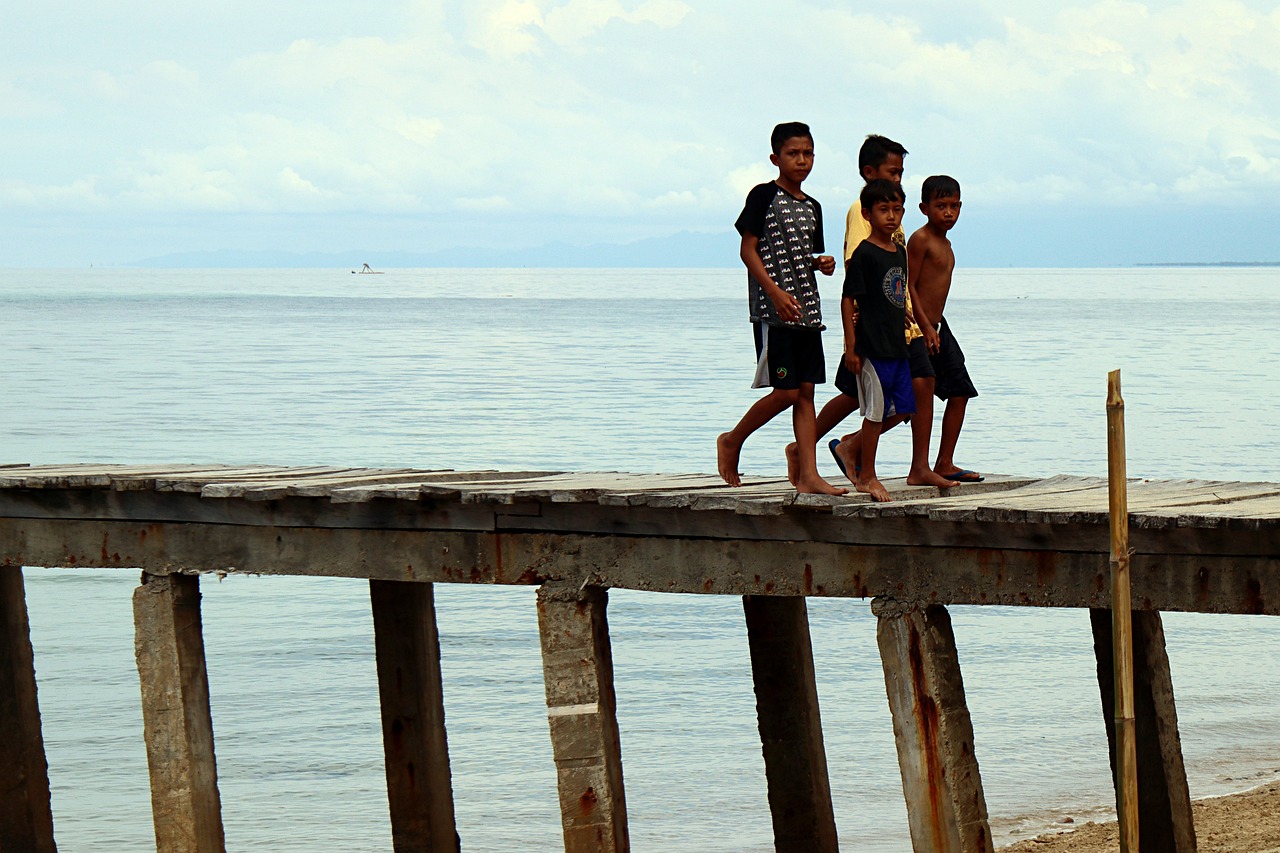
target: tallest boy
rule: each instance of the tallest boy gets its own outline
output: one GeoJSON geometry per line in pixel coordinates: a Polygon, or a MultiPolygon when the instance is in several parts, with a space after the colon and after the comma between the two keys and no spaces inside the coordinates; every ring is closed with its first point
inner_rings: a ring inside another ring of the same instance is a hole
{"type": "Polygon", "coordinates": [[[776,126],[771,136],[771,162],[780,170],[776,180],[753,187],[735,225],[741,236],[740,256],[748,270],[750,315],[754,328],[758,364],[753,388],[770,387],[771,392],[753,404],[735,427],[717,438],[718,473],[733,487],[742,481],[737,469],[741,448],[747,437],[786,409],[791,408],[797,455],[794,483],[800,493],[845,494],[848,490],[832,486],[819,475],[816,466],[815,384],[825,382],[820,303],[814,269],[831,276],[835,267],[834,257],[818,254],[824,251],[821,206],[800,188],[813,166],[814,144],[808,125],[793,121],[776,126]]]}

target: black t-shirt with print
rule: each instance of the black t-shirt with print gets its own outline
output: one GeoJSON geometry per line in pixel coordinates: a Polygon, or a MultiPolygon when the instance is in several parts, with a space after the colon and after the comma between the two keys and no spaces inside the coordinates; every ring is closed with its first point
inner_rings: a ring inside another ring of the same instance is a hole
{"type": "Polygon", "coordinates": [[[768,274],[779,287],[796,297],[803,311],[799,321],[783,322],[760,284],[749,274],[749,304],[751,320],[776,325],[822,328],[822,321],[819,297],[812,256],[824,252],[821,206],[811,197],[797,199],[773,181],[752,189],[735,224],[739,234],[752,234],[758,238],[757,250],[768,274]]]}
{"type": "Polygon", "coordinates": [[[856,328],[856,351],[860,356],[878,358],[907,358],[907,349],[905,338],[905,307],[907,288],[907,258],[905,249],[895,244],[895,252],[885,250],[864,239],[855,249],[847,262],[843,295],[855,299],[859,309],[859,318],[856,328]]]}

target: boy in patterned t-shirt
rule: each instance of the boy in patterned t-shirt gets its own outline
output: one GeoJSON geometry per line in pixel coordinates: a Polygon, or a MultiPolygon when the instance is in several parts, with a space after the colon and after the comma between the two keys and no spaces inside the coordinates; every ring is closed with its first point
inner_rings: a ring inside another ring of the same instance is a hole
{"type": "Polygon", "coordinates": [[[748,271],[750,318],[754,326],[757,360],[754,388],[771,387],[771,392],[752,405],[733,430],[719,435],[717,443],[718,471],[725,481],[735,487],[742,483],[737,469],[741,448],[747,437],[786,409],[792,408],[798,461],[795,484],[800,493],[845,494],[848,490],[832,486],[819,475],[816,465],[815,384],[825,382],[825,369],[821,339],[822,319],[814,269],[831,276],[835,268],[834,257],[820,254],[824,251],[821,206],[802,192],[801,185],[813,167],[813,135],[806,124],[795,122],[777,125],[771,135],[771,162],[779,168],[778,179],[753,188],[735,225],[742,238],[740,255],[748,271]]]}

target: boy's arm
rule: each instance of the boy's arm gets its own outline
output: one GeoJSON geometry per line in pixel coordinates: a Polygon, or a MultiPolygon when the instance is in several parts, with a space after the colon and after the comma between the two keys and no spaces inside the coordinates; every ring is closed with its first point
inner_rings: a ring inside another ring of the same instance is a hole
{"type": "Polygon", "coordinates": [[[740,256],[750,274],[759,284],[773,304],[780,318],[784,321],[798,321],[803,315],[800,303],[796,297],[779,287],[768,274],[758,252],[759,237],[746,231],[742,236],[740,256]]]}
{"type": "Polygon", "coordinates": [[[843,296],[841,300],[841,315],[844,339],[844,357],[846,366],[855,376],[861,372],[861,358],[856,352],[856,327],[858,312],[856,300],[848,296],[843,296]]]}
{"type": "Polygon", "coordinates": [[[940,348],[939,339],[936,330],[924,311],[918,309],[921,304],[917,291],[917,284],[925,265],[928,252],[928,239],[921,228],[915,232],[907,242],[907,288],[912,305],[918,308],[913,312],[914,319],[924,336],[927,347],[930,352],[937,353],[940,348]]]}

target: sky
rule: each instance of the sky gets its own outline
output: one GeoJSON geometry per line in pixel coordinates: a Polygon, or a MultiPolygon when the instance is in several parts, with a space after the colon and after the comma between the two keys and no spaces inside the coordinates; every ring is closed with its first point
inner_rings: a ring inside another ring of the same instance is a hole
{"type": "Polygon", "coordinates": [[[1163,3],[921,0],[897,8],[836,0],[466,0],[307,1],[7,0],[0,12],[0,267],[114,265],[181,252],[362,252],[453,253],[483,265],[487,252],[576,247],[647,242],[660,266],[664,238],[695,239],[711,263],[737,264],[734,220],[750,187],[777,175],[769,163],[769,131],[777,121],[805,120],[815,132],[816,162],[804,188],[824,205],[828,246],[841,242],[844,212],[859,189],[856,150],[867,133],[886,134],[907,146],[908,230],[924,222],[913,206],[925,175],[949,173],[963,185],[964,211],[953,235],[960,263],[988,266],[1106,266],[1139,263],[1280,260],[1280,3],[1207,0],[1163,3]]]}

